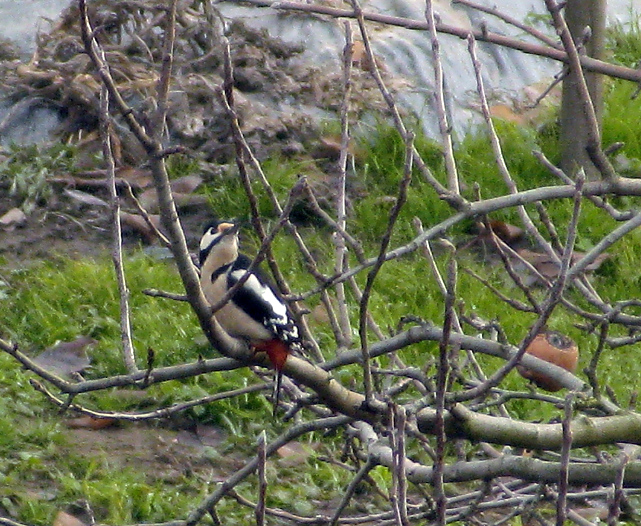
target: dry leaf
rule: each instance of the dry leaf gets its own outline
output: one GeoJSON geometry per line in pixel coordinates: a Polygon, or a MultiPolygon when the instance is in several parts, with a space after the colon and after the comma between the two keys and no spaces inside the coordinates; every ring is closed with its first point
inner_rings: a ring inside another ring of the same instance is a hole
{"type": "Polygon", "coordinates": [[[88,525],[76,517],[64,511],[59,511],[55,518],[54,517],[53,526],[86,526],[88,525]]]}
{"type": "Polygon", "coordinates": [[[149,170],[137,168],[130,166],[124,166],[117,169],[116,176],[125,180],[134,188],[146,188],[152,185],[153,179],[149,170]]]}
{"type": "MultiPolygon", "coordinates": [[[[155,241],[156,237],[154,230],[150,227],[145,219],[140,215],[120,211],[120,215],[121,223],[130,228],[141,236],[146,243],[151,244],[155,241]]],[[[157,229],[161,230],[160,215],[153,214],[148,217],[152,223],[157,229]]]]}
{"type": "MultiPolygon", "coordinates": [[[[518,249],[517,252],[524,260],[532,265],[539,273],[550,281],[556,279],[559,273],[560,267],[560,263],[555,261],[547,254],[537,252],[527,249],[518,249]]],[[[595,260],[586,267],[585,272],[592,272],[598,269],[603,262],[611,256],[606,253],[602,253],[595,260]]],[[[571,266],[575,265],[579,260],[583,258],[585,254],[576,250],[572,255],[571,260],[571,266]]],[[[524,271],[527,269],[521,269],[523,263],[514,258],[514,266],[516,271],[524,271]]],[[[526,283],[531,284],[540,281],[532,276],[526,283]]]]}
{"type": "Polygon", "coordinates": [[[71,342],[62,342],[45,350],[34,359],[34,362],[46,369],[60,375],[70,375],[84,370],[89,367],[91,362],[86,353],[86,348],[98,342],[94,339],[86,336],[82,336],[71,342]]]}
{"type": "Polygon", "coordinates": [[[277,454],[282,458],[280,465],[287,466],[294,466],[302,464],[307,461],[311,453],[310,450],[298,442],[290,442],[277,450],[277,454]]]}
{"type": "Polygon", "coordinates": [[[66,421],[67,427],[74,429],[81,429],[98,430],[113,426],[117,423],[117,420],[113,418],[99,418],[88,415],[84,415],[77,418],[70,419],[66,421]]]}
{"type": "Polygon", "coordinates": [[[66,189],[65,188],[64,193],[79,203],[84,204],[90,206],[109,207],[109,205],[106,201],[88,193],[76,190],[66,189]]]}

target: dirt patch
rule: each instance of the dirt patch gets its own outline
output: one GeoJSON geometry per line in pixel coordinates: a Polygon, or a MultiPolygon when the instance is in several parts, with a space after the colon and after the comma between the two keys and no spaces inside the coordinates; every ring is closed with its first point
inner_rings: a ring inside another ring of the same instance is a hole
{"type": "Polygon", "coordinates": [[[151,478],[150,483],[155,481],[168,482],[179,482],[181,478],[197,473],[209,480],[221,479],[228,468],[233,467],[233,462],[228,458],[218,461],[214,464],[207,454],[206,448],[219,446],[224,440],[223,434],[218,431],[218,439],[213,438],[215,431],[210,431],[204,442],[195,431],[187,430],[174,430],[141,423],[123,423],[122,425],[99,430],[66,428],[64,434],[70,446],[68,451],[77,456],[100,459],[110,464],[111,469],[132,469],[144,472],[151,478]]]}
{"type": "MultiPolygon", "coordinates": [[[[45,206],[36,208],[18,225],[11,225],[0,229],[0,256],[4,261],[3,266],[7,268],[17,268],[28,266],[31,262],[50,259],[57,256],[77,258],[84,257],[102,257],[111,250],[113,234],[111,212],[108,208],[77,204],[61,193],[45,206]]],[[[211,211],[204,206],[182,213],[181,220],[187,236],[188,244],[193,248],[197,247],[203,224],[211,217],[211,211]]],[[[122,232],[124,249],[132,249],[148,246],[149,240],[140,229],[124,224],[122,232]]],[[[16,199],[0,196],[0,216],[17,206],[16,199]]]]}

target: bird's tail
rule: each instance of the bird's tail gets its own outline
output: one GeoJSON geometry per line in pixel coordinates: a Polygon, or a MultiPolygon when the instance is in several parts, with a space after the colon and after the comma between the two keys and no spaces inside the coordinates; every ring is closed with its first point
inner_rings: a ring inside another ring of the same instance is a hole
{"type": "Polygon", "coordinates": [[[274,417],[275,415],[279,404],[282,379],[282,371],[290,351],[289,346],[281,340],[273,339],[255,344],[255,350],[259,352],[265,352],[276,371],[276,376],[274,394],[273,398],[274,402],[274,417]]]}
{"type": "Polygon", "coordinates": [[[273,418],[276,418],[277,411],[279,404],[280,398],[280,394],[282,382],[282,371],[277,371],[276,374],[273,397],[273,418]]]}

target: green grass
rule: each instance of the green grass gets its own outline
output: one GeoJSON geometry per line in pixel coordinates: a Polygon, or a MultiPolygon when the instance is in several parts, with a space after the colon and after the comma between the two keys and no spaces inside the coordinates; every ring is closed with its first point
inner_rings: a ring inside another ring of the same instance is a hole
{"type": "MultiPolygon", "coordinates": [[[[58,508],[83,497],[89,500],[101,521],[114,524],[182,518],[212,486],[204,474],[165,481],[134,467],[119,467],[106,455],[79,458],[56,411],[28,385],[27,376],[9,356],[0,356],[0,395],[13,402],[0,410],[1,501],[14,510],[18,519],[35,524],[50,523],[58,508]],[[53,500],[31,497],[47,489],[53,494],[53,500]],[[15,427],[16,418],[24,423],[15,427]]],[[[93,368],[86,377],[98,377],[124,372],[119,351],[119,318],[117,289],[110,260],[74,260],[59,258],[5,274],[3,336],[19,342],[33,354],[56,342],[87,334],[100,341],[92,353],[93,368]]],[[[135,252],[126,257],[127,278],[131,291],[132,323],[139,362],[143,366],[148,347],[155,351],[159,367],[216,355],[202,341],[196,321],[186,304],[147,297],[140,292],[147,287],[178,292],[182,289],[172,265],[135,252]]],[[[384,331],[393,331],[402,316],[417,315],[440,325],[444,303],[424,259],[416,254],[383,266],[370,305],[374,316],[384,331]]],[[[395,195],[402,170],[398,164],[402,151],[398,137],[389,130],[381,130],[381,147],[374,141],[362,162],[368,194],[354,202],[351,230],[364,239],[367,255],[376,256],[378,241],[387,224],[389,205],[380,198],[395,195]],[[384,158],[391,151],[393,160],[384,158]]],[[[265,427],[272,437],[283,428],[269,419],[270,407],[261,394],[195,408],[185,415],[197,423],[218,425],[230,434],[219,450],[211,452],[214,465],[229,455],[252,455],[255,437],[265,427]]],[[[114,391],[83,396],[75,401],[103,410],[144,410],[249,384],[252,377],[248,371],[212,374],[183,381],[150,386],[145,397],[129,399],[114,391]]],[[[314,453],[307,462],[294,468],[272,467],[269,504],[309,514],[311,501],[330,498],[346,486],[347,475],[317,460],[314,453]]],[[[500,322],[513,342],[522,338],[535,317],[509,310],[473,279],[461,273],[459,289],[466,299],[466,310],[500,322]]],[[[521,188],[553,183],[549,175],[526,156],[525,151],[541,146],[535,133],[499,124],[506,154],[516,153],[508,162],[521,188]]],[[[448,211],[416,173],[393,240],[395,245],[412,239],[411,218],[418,215],[427,227],[445,218],[448,211]]],[[[635,294],[626,276],[633,275],[641,237],[633,234],[603,273],[595,278],[595,287],[611,300],[627,298],[635,294]]],[[[462,173],[492,190],[498,174],[489,154],[481,149],[486,140],[481,135],[463,140],[457,153],[462,173]]],[[[640,373],[630,358],[633,350],[623,349],[604,356],[601,369],[603,381],[611,384],[622,401],[640,373]]],[[[274,244],[275,254],[294,290],[304,290],[312,285],[300,258],[291,259],[296,250],[291,239],[283,235],[274,244]]],[[[613,226],[598,208],[584,206],[580,242],[585,250],[613,226]]],[[[586,365],[596,340],[572,327],[578,319],[559,309],[550,325],[571,335],[585,351],[580,365],[586,365]]],[[[278,162],[265,167],[281,198],[300,170],[301,165],[278,162]]],[[[550,419],[559,414],[556,408],[528,401],[512,402],[513,415],[529,420],[550,419]]],[[[437,344],[427,342],[401,351],[404,362],[423,368],[436,357],[437,344]]],[[[330,272],[331,258],[321,255],[330,238],[323,229],[302,228],[307,240],[319,255],[324,270],[330,272]]],[[[485,275],[501,288],[506,282],[495,269],[488,269],[472,258],[462,257],[459,263],[485,275]]],[[[562,235],[570,213],[570,203],[556,202],[548,208],[562,235]]],[[[243,524],[248,512],[225,500],[219,510],[233,523],[243,524]]],[[[226,195],[220,186],[209,195],[223,204],[224,195],[237,196],[237,216],[243,216],[241,191],[232,182],[226,195]]],[[[355,366],[336,375],[346,385],[359,381],[360,371],[355,366]]],[[[315,325],[328,357],[333,350],[327,326],[315,325]]],[[[524,381],[513,372],[502,387],[522,390],[524,381]]],[[[255,481],[249,478],[238,490],[254,501],[255,481]]],[[[501,363],[499,359],[479,356],[480,363],[489,373],[501,363]]],[[[374,477],[382,487],[389,487],[389,474],[377,469],[374,477]]],[[[426,139],[419,147],[429,155],[438,149],[426,139]]],[[[330,452],[335,454],[333,441],[316,437],[330,452]]],[[[431,166],[437,176],[443,175],[436,155],[431,166]]],[[[246,233],[244,244],[251,250],[256,244],[246,233]]],[[[463,226],[448,234],[456,239],[462,236],[463,226]]],[[[352,307],[352,322],[357,328],[358,308],[352,307]]],[[[268,212],[270,205],[262,196],[260,208],[268,212]]],[[[439,264],[444,271],[446,257],[439,255],[439,264]]],[[[317,299],[311,298],[308,306],[315,307],[317,299]]]]}
{"type": "MultiPolygon", "coordinates": [[[[285,427],[270,419],[271,407],[262,395],[255,394],[192,409],[183,416],[194,424],[217,426],[228,433],[219,446],[205,451],[199,471],[165,478],[134,465],[124,465],[100,451],[88,457],[78,453],[61,414],[28,384],[31,376],[7,355],[0,355],[0,426],[0,509],[29,524],[51,524],[56,512],[75,500],[88,499],[101,523],[156,522],[183,517],[200,499],[215,489],[218,478],[254,453],[256,436],[265,428],[271,438],[285,427]]],[[[0,336],[19,343],[32,356],[51,344],[89,334],[100,342],[91,352],[94,367],[84,375],[88,378],[124,373],[120,354],[118,296],[111,262],[106,258],[97,260],[57,258],[14,271],[3,271],[0,287],[3,315],[0,336]]],[[[139,365],[143,367],[148,347],[154,349],[158,368],[217,355],[202,339],[195,317],[186,304],[146,297],[141,291],[151,287],[180,293],[182,287],[172,265],[135,252],[126,255],[127,278],[131,292],[132,324],[139,365]]],[[[363,240],[367,256],[375,256],[403,173],[404,144],[393,129],[380,125],[358,144],[357,177],[349,181],[351,194],[350,232],[363,240]]],[[[269,504],[303,514],[314,513],[313,502],[340,497],[351,475],[319,459],[323,456],[339,457],[343,437],[306,436],[301,441],[314,452],[300,465],[288,466],[277,460],[269,461],[269,504]]],[[[415,315],[441,325],[444,302],[425,259],[415,254],[384,265],[370,301],[371,312],[384,332],[393,332],[404,315],[415,315]]],[[[150,386],[142,396],[127,396],[116,390],[80,396],[75,401],[100,410],[141,411],[244,386],[255,381],[249,370],[213,374],[150,386]]],[[[530,154],[535,149],[543,151],[553,162],[558,156],[554,118],[534,130],[496,121],[507,164],[520,190],[558,183],[530,154]]],[[[13,150],[0,171],[24,209],[46,203],[51,191],[42,175],[48,171],[73,170],[74,148],[44,149],[13,150]]],[[[641,119],[641,101],[629,101],[635,86],[621,82],[608,82],[603,142],[625,141],[624,155],[633,162],[641,158],[638,123],[641,119]]],[[[641,235],[636,231],[612,250],[612,257],[592,280],[597,291],[611,302],[641,296],[641,278],[637,278],[641,235]]],[[[479,183],[484,199],[505,193],[485,132],[481,130],[460,140],[455,152],[467,199],[473,199],[472,184],[479,183]]],[[[461,271],[458,286],[466,311],[501,323],[512,343],[520,341],[536,317],[508,309],[477,281],[461,271]]],[[[415,170],[392,243],[394,247],[413,238],[411,219],[418,216],[427,227],[444,219],[451,212],[415,170]]],[[[641,373],[634,347],[605,352],[598,372],[624,405],[641,373]]],[[[247,197],[232,169],[203,188],[214,211],[222,217],[249,218],[247,197]]],[[[282,204],[299,173],[318,175],[320,168],[312,161],[273,158],[262,165],[282,204]]],[[[274,254],[294,292],[314,286],[291,238],[283,234],[273,243],[274,254]]],[[[617,225],[602,210],[585,203],[581,212],[577,248],[586,251],[617,225]]],[[[574,326],[581,320],[564,309],[557,309],[549,325],[574,337],[582,351],[579,374],[589,361],[598,339],[574,326]]],[[[312,222],[300,227],[323,272],[332,274],[329,233],[312,222]]],[[[462,255],[458,266],[473,268],[510,296],[523,301],[520,291],[507,283],[503,271],[462,255]]],[[[434,373],[437,343],[423,343],[403,349],[399,354],[406,363],[434,373]]],[[[556,407],[523,400],[510,403],[513,416],[528,420],[547,420],[560,415],[556,407]]],[[[439,146],[418,133],[415,144],[438,179],[445,178],[439,146]]],[[[246,524],[253,514],[230,499],[221,502],[217,512],[230,524],[246,524]]],[[[548,211],[563,238],[571,213],[571,202],[547,203],[548,211]]],[[[311,325],[328,358],[334,350],[329,328],[318,321],[311,325]]],[[[197,165],[184,158],[171,158],[172,178],[193,173],[197,165]]],[[[253,183],[262,216],[273,220],[276,216],[258,181],[253,183]]],[[[361,373],[357,366],[338,371],[335,378],[347,385],[357,385],[361,373]]],[[[390,472],[378,467],[371,476],[381,487],[390,488],[390,472]]],[[[522,391],[525,381],[513,371],[501,386],[522,391]]],[[[250,477],[237,491],[255,501],[256,479],[250,477]]],[[[479,362],[488,374],[501,365],[501,360],[479,355],[479,362]]],[[[456,242],[465,236],[466,222],[446,233],[456,242]]],[[[257,242],[245,232],[243,243],[250,253],[257,248],[257,242]]],[[[370,505],[380,499],[366,485],[364,502],[370,505]]],[[[351,295],[352,326],[357,329],[358,309],[351,295]]],[[[516,221],[513,210],[496,214],[497,219],[516,221]]],[[[420,460],[425,453],[410,442],[413,457],[420,460]]],[[[616,58],[625,63],[636,51],[632,48],[616,58]]],[[[437,251],[438,263],[443,273],[448,259],[437,251]]],[[[318,297],[305,302],[310,309],[318,305],[318,297]]],[[[588,307],[577,295],[570,295],[580,306],[588,307]]],[[[527,208],[538,222],[534,208],[527,208]]],[[[615,204],[630,205],[626,199],[615,204]]]]}
{"type": "Polygon", "coordinates": [[[37,145],[23,146],[11,146],[0,164],[0,183],[8,188],[9,195],[15,198],[19,207],[28,215],[35,207],[44,205],[52,195],[52,187],[47,177],[72,173],[76,171],[74,164],[77,148],[63,144],[57,144],[49,147],[42,147],[37,145]]]}

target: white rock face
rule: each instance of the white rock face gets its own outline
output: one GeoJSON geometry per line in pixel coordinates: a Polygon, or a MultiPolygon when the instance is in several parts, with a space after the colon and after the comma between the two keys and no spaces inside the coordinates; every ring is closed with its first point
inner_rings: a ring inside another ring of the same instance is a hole
{"type": "MultiPolygon", "coordinates": [[[[396,80],[391,87],[399,103],[417,115],[428,135],[437,136],[438,128],[433,109],[434,79],[431,46],[427,32],[369,23],[374,50],[386,70],[396,80]]],[[[321,67],[338,68],[344,40],[343,21],[280,10],[241,6],[229,1],[219,4],[224,16],[231,18],[241,18],[252,26],[267,29],[271,35],[292,43],[301,43],[307,48],[302,58],[321,67]]],[[[478,56],[482,63],[485,86],[489,98],[496,102],[505,102],[513,98],[520,98],[525,87],[551,78],[560,69],[559,64],[554,61],[485,43],[478,43],[478,56]]],[[[448,105],[455,130],[463,134],[469,126],[478,121],[477,112],[473,111],[476,89],[474,73],[465,41],[449,35],[441,35],[440,42],[448,105]]],[[[534,41],[519,29],[508,25],[493,16],[442,0],[433,2],[435,12],[443,23],[463,28],[481,28],[483,24],[490,31],[534,41]]],[[[421,0],[371,0],[361,3],[364,11],[425,21],[425,2],[421,0]]],[[[544,1],[478,0],[479,4],[495,8],[518,20],[525,20],[532,15],[545,13],[544,1]]],[[[610,22],[627,22],[632,11],[641,12],[641,0],[612,0],[608,6],[610,22]]],[[[331,2],[332,7],[349,8],[347,2],[331,2]]],[[[359,28],[354,27],[355,39],[359,28]]]]}
{"type": "MultiPolygon", "coordinates": [[[[370,34],[377,59],[385,71],[389,87],[400,105],[416,115],[427,133],[432,136],[439,134],[433,106],[434,94],[434,74],[428,32],[369,23],[370,34]]],[[[241,19],[251,27],[266,29],[271,36],[304,46],[305,50],[295,61],[300,61],[301,68],[317,68],[320,74],[339,71],[341,51],[344,45],[344,21],[315,15],[222,2],[216,5],[227,19],[241,19]]],[[[478,55],[482,63],[485,86],[490,102],[509,104],[511,100],[523,98],[523,89],[536,83],[545,84],[561,67],[553,61],[486,43],[478,43],[478,55]]],[[[478,120],[478,112],[474,110],[476,95],[476,84],[466,42],[456,37],[441,34],[440,41],[448,108],[455,131],[460,135],[478,120]]],[[[48,30],[49,24],[69,3],[65,0],[7,0],[0,3],[0,20],[12,22],[0,24],[0,37],[12,39],[26,52],[33,49],[37,29],[48,30]]],[[[495,17],[443,0],[434,0],[435,10],[441,22],[463,28],[479,28],[483,25],[490,31],[524,39],[533,40],[520,30],[510,26],[495,17]]],[[[365,11],[425,21],[425,0],[370,0],[361,4],[365,11]]],[[[544,1],[476,0],[480,4],[496,8],[519,20],[525,20],[533,14],[544,14],[544,1]]],[[[610,22],[627,22],[632,12],[641,12],[641,0],[611,0],[608,6],[610,22]]],[[[348,9],[348,3],[335,0],[324,0],[323,4],[348,9]]],[[[311,106],[308,113],[312,119],[324,118],[311,106]]],[[[293,100],[292,107],[299,111],[306,109],[293,100]]],[[[283,112],[288,112],[287,106],[268,109],[283,112]]],[[[355,39],[359,37],[357,27],[353,23],[355,39]]]]}

